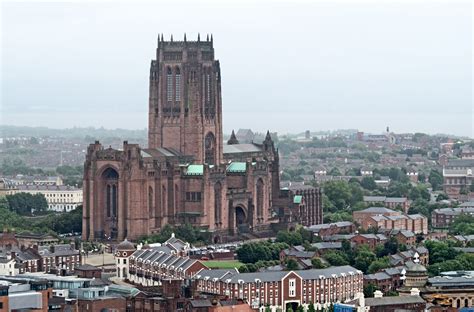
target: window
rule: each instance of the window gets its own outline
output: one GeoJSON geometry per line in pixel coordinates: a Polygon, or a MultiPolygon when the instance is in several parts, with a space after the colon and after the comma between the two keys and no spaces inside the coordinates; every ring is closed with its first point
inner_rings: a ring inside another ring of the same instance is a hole
{"type": "Polygon", "coordinates": [[[176,68],[175,77],[175,86],[176,94],[175,99],[178,103],[180,100],[180,96],[181,90],[180,92],[181,86],[181,76],[179,67],[176,68]]]}
{"type": "Polygon", "coordinates": [[[201,192],[186,192],[186,201],[195,202],[200,202],[201,200],[201,192]]]}
{"type": "Polygon", "coordinates": [[[295,297],[296,293],[295,291],[296,289],[296,280],[294,279],[290,279],[289,282],[289,296],[291,297],[295,297]]]}
{"type": "Polygon", "coordinates": [[[173,100],[173,86],[172,75],[172,71],[170,67],[168,67],[167,70],[167,101],[170,102],[173,100]]]}
{"type": "Polygon", "coordinates": [[[206,78],[207,90],[207,96],[206,98],[207,102],[210,102],[211,96],[210,79],[210,74],[207,74],[206,78]]]}

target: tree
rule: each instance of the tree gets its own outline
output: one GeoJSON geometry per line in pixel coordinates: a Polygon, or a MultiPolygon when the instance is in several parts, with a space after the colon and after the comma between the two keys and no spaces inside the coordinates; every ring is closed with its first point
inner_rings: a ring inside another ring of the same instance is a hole
{"type": "Polygon", "coordinates": [[[326,265],[322,262],[320,258],[312,258],[311,260],[312,268],[315,269],[321,269],[326,268],[326,265]]]}
{"type": "Polygon", "coordinates": [[[460,215],[456,217],[449,227],[450,233],[457,235],[474,235],[474,216],[466,214],[462,215],[460,215]]]}
{"type": "Polygon", "coordinates": [[[325,254],[323,257],[327,262],[333,266],[338,266],[349,265],[349,262],[346,256],[340,252],[336,251],[332,251],[325,254]]]}
{"type": "Polygon", "coordinates": [[[328,175],[335,176],[340,176],[342,175],[340,171],[337,167],[335,167],[331,169],[328,173],[328,175]]]}
{"type": "Polygon", "coordinates": [[[425,246],[428,250],[430,255],[429,260],[430,265],[437,263],[444,262],[448,260],[452,260],[456,258],[456,256],[460,254],[457,250],[452,247],[446,242],[428,240],[425,242],[425,246]]]}
{"type": "Polygon", "coordinates": [[[357,249],[354,260],[354,267],[364,272],[365,273],[367,273],[369,265],[376,259],[376,255],[365,246],[362,245],[357,249]]]}
{"type": "MultiPolygon", "coordinates": [[[[444,200],[448,200],[449,198],[449,196],[445,193],[441,193],[436,197],[436,201],[438,202],[444,200]]],[[[474,185],[473,183],[472,185],[474,185]]]]}
{"type": "Polygon", "coordinates": [[[431,276],[437,276],[441,273],[439,272],[454,271],[460,271],[464,269],[463,265],[460,261],[456,260],[448,260],[443,262],[435,263],[433,264],[428,267],[428,271],[431,276]]]}
{"type": "Polygon", "coordinates": [[[307,312],[316,312],[316,310],[313,303],[314,302],[310,302],[308,306],[307,312]]]}
{"type": "Polygon", "coordinates": [[[373,190],[377,188],[377,185],[373,177],[364,177],[361,181],[360,185],[364,188],[368,190],[373,190]]]}
{"type": "Polygon", "coordinates": [[[365,288],[363,290],[365,298],[369,297],[373,297],[374,296],[374,292],[379,289],[374,285],[375,284],[370,283],[363,287],[365,288]]]}
{"type": "Polygon", "coordinates": [[[291,258],[286,261],[286,268],[288,271],[297,270],[298,270],[299,267],[297,261],[295,259],[291,258]]]}
{"type": "Polygon", "coordinates": [[[353,221],[353,217],[351,213],[347,211],[338,211],[340,212],[329,213],[325,213],[323,219],[324,223],[331,223],[343,221],[353,221]]]}
{"type": "Polygon", "coordinates": [[[299,305],[296,311],[299,312],[304,312],[304,307],[301,305],[299,305]]]}
{"type": "Polygon", "coordinates": [[[267,304],[265,308],[265,312],[272,312],[272,311],[269,305],[267,304]]]}
{"type": "Polygon", "coordinates": [[[381,270],[382,269],[390,267],[390,265],[388,257],[385,257],[377,259],[371,263],[370,264],[368,267],[368,273],[371,274],[375,273],[381,270]]]}
{"type": "Polygon", "coordinates": [[[330,202],[332,207],[335,209],[329,211],[334,212],[348,208],[352,198],[351,190],[348,183],[344,181],[330,181],[323,184],[324,193],[327,197],[330,202]]]}
{"type": "Polygon", "coordinates": [[[29,193],[17,193],[12,195],[7,195],[6,198],[8,202],[9,208],[13,211],[21,215],[29,216],[33,214],[42,214],[46,212],[48,208],[48,204],[44,195],[39,193],[33,195],[29,193]]]}
{"type": "Polygon", "coordinates": [[[260,261],[278,260],[280,251],[289,247],[287,243],[273,243],[266,241],[256,242],[246,243],[240,246],[236,251],[238,260],[244,263],[256,263],[260,261]]]}
{"type": "Polygon", "coordinates": [[[303,243],[303,239],[300,231],[284,231],[282,230],[277,233],[276,241],[285,243],[291,246],[301,245],[303,243]]]}
{"type": "Polygon", "coordinates": [[[428,180],[434,190],[440,190],[443,184],[443,177],[441,172],[437,170],[433,169],[432,169],[429,174],[428,180]]]}

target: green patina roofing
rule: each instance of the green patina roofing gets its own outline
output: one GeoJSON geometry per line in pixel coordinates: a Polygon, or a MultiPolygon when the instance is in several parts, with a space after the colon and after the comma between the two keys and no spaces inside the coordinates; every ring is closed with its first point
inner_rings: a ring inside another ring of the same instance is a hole
{"type": "Polygon", "coordinates": [[[227,166],[227,171],[230,172],[246,172],[246,163],[244,162],[233,162],[227,166]]]}
{"type": "Polygon", "coordinates": [[[204,167],[204,165],[189,165],[187,168],[186,175],[203,175],[204,167]]]}
{"type": "Polygon", "coordinates": [[[293,199],[293,203],[297,204],[301,204],[302,200],[302,195],[295,195],[293,199]]]}

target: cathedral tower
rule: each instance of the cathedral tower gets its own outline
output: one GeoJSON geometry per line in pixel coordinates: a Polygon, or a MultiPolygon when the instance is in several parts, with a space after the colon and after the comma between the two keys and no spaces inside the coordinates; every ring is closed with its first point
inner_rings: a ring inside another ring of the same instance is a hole
{"type": "Polygon", "coordinates": [[[220,164],[223,159],[222,115],[220,63],[214,57],[213,38],[208,36],[205,41],[201,41],[199,35],[196,41],[188,41],[184,35],[184,41],[174,41],[172,36],[170,41],[164,41],[162,34],[158,41],[156,60],[151,61],[150,78],[149,105],[149,148],[171,148],[184,154],[194,156],[196,163],[220,164]]]}

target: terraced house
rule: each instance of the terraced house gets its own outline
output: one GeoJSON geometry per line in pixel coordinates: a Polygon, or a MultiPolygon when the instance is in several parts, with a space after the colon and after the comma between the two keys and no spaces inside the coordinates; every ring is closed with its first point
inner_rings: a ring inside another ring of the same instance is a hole
{"type": "Polygon", "coordinates": [[[115,256],[117,267],[117,277],[128,280],[133,283],[145,286],[155,286],[160,285],[160,282],[165,279],[188,279],[192,277],[199,271],[208,268],[199,261],[188,258],[190,245],[177,238],[173,234],[164,244],[157,246],[145,246],[141,247],[137,250],[133,244],[127,240],[120,243],[116,249],[115,256]]]}

